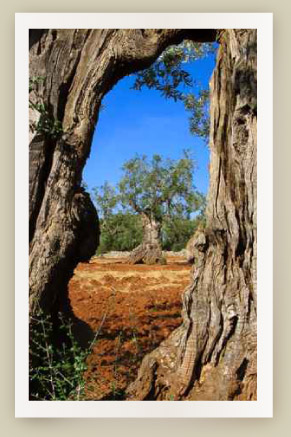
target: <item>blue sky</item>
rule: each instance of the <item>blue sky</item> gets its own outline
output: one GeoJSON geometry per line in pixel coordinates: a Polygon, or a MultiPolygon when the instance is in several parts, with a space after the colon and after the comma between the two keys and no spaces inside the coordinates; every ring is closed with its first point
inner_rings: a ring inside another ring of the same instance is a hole
{"type": "MultiPolygon", "coordinates": [[[[182,103],[163,98],[158,91],[144,88],[140,91],[130,89],[134,82],[134,75],[123,78],[103,99],[104,108],[100,113],[99,120],[95,130],[90,156],[83,171],[83,179],[89,187],[89,191],[107,181],[114,185],[118,182],[122,174],[121,167],[124,162],[133,157],[136,153],[151,156],[156,152],[166,158],[180,159],[183,149],[192,149],[193,157],[197,164],[193,179],[194,184],[198,190],[205,194],[207,193],[209,179],[208,174],[209,152],[208,146],[200,139],[190,134],[187,114],[182,103]]],[[[208,85],[215,63],[215,56],[211,55],[204,59],[193,62],[184,66],[195,79],[200,81],[204,87],[208,85]]]]}

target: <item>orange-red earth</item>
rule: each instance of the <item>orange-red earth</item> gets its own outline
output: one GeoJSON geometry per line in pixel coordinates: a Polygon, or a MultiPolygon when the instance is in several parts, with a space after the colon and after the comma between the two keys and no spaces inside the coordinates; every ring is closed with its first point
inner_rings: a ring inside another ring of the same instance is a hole
{"type": "Polygon", "coordinates": [[[122,258],[95,257],[88,263],[79,263],[69,284],[69,296],[72,308],[76,317],[87,324],[96,335],[96,340],[87,361],[88,368],[85,374],[85,399],[92,400],[114,400],[123,399],[125,389],[135,378],[144,355],[156,348],[181,322],[182,294],[189,281],[189,273],[191,268],[182,257],[167,257],[167,265],[157,265],[153,266],[125,264],[122,258]]]}

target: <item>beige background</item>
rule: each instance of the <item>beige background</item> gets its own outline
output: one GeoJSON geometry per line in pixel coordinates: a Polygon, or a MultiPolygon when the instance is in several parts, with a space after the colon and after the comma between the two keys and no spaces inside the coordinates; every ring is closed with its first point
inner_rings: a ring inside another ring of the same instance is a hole
{"type": "Polygon", "coordinates": [[[290,322],[291,294],[290,285],[290,231],[290,173],[291,152],[290,141],[290,73],[291,69],[289,36],[291,3],[286,0],[244,0],[238,3],[231,0],[205,0],[201,2],[190,0],[180,0],[174,3],[167,0],[90,0],[83,0],[79,2],[52,0],[46,2],[33,0],[10,0],[1,2],[1,102],[0,106],[1,116],[1,174],[1,248],[0,252],[1,280],[1,344],[0,355],[1,371],[0,376],[1,420],[0,429],[3,436],[68,436],[73,437],[77,436],[88,437],[92,435],[107,436],[168,436],[239,436],[284,436],[289,434],[291,428],[290,375],[291,350],[290,333],[290,322]],[[274,142],[274,419],[80,419],[14,419],[14,210],[14,34],[14,12],[274,12],[274,131],[275,135],[274,142]]]}

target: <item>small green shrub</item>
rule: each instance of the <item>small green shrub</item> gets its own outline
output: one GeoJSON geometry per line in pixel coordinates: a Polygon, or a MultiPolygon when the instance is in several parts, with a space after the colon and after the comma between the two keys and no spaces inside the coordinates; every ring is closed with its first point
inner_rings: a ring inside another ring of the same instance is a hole
{"type": "Polygon", "coordinates": [[[34,76],[29,79],[29,93],[34,91],[38,101],[41,101],[41,103],[36,103],[29,99],[29,107],[39,112],[40,116],[37,123],[31,123],[30,128],[38,133],[54,139],[58,138],[63,132],[62,124],[61,121],[55,119],[49,112],[48,108],[43,102],[41,98],[38,93],[38,86],[46,81],[44,76],[34,76]]]}
{"type": "Polygon", "coordinates": [[[37,110],[41,114],[37,123],[32,123],[31,128],[38,133],[54,139],[58,138],[63,132],[62,124],[59,120],[55,120],[49,113],[45,105],[43,104],[36,104],[30,101],[30,108],[37,110]]]}
{"type": "Polygon", "coordinates": [[[30,324],[29,359],[30,400],[80,400],[84,399],[85,382],[84,373],[87,369],[86,360],[92,349],[95,339],[87,349],[82,349],[74,338],[72,331],[72,324],[71,320],[65,318],[64,314],[59,314],[58,338],[60,339],[58,347],[53,339],[56,335],[55,328],[50,317],[39,311],[39,314],[33,318],[30,324]]]}

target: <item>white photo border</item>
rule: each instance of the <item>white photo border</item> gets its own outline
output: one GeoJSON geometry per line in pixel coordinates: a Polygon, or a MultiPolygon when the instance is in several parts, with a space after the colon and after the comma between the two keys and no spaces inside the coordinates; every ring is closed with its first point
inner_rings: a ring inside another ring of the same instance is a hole
{"type": "Polygon", "coordinates": [[[273,413],[273,14],[268,13],[70,13],[16,13],[15,19],[15,219],[15,417],[61,417],[74,418],[78,417],[99,418],[177,418],[272,417],[273,413]],[[257,89],[258,103],[257,191],[258,263],[257,268],[258,302],[258,332],[257,336],[258,360],[258,401],[104,401],[29,401],[28,324],[28,273],[29,269],[28,256],[28,224],[29,186],[28,182],[29,166],[28,134],[29,130],[28,110],[29,55],[28,34],[29,28],[87,28],[191,28],[195,29],[204,28],[256,28],[258,33],[258,85],[257,89]]]}

